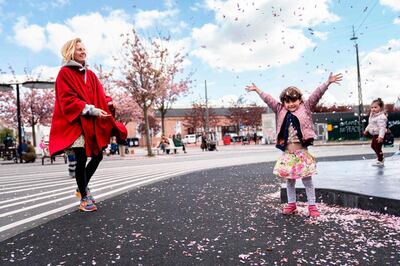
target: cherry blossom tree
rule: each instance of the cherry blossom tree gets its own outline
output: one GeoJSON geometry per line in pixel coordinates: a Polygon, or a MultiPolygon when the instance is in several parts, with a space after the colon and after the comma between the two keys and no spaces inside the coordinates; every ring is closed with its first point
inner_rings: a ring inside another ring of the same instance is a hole
{"type": "MultiPolygon", "coordinates": [[[[53,90],[31,89],[33,90],[26,90],[21,96],[20,102],[21,120],[23,126],[32,126],[32,137],[34,146],[36,145],[35,140],[35,126],[39,124],[46,126],[50,125],[54,106],[55,95],[53,90]]],[[[0,118],[7,126],[15,128],[17,124],[17,115],[16,117],[17,110],[16,97],[14,91],[8,91],[6,92],[0,92],[0,118]]]]}
{"type": "Polygon", "coordinates": [[[135,30],[133,29],[131,34],[121,35],[125,39],[123,43],[123,53],[120,62],[120,70],[123,77],[115,82],[119,87],[124,89],[130,94],[131,98],[135,101],[142,111],[144,120],[145,133],[148,156],[152,156],[150,136],[149,115],[156,101],[160,95],[165,89],[165,85],[168,79],[168,50],[160,45],[160,42],[154,39],[146,43],[141,40],[135,30]]]}
{"type": "MultiPolygon", "coordinates": [[[[206,129],[206,108],[205,104],[200,101],[198,102],[193,102],[192,105],[191,111],[185,115],[184,120],[184,124],[186,127],[194,129],[195,132],[197,128],[201,128],[205,133],[206,129]]],[[[212,108],[208,108],[209,114],[209,126],[213,127],[217,125],[219,121],[214,110],[212,108]]]]}
{"type": "Polygon", "coordinates": [[[32,126],[32,133],[33,145],[36,146],[36,141],[35,126],[39,124],[46,126],[50,126],[54,107],[55,95],[53,90],[32,89],[25,92],[20,106],[21,108],[22,123],[27,126],[32,126]]]}
{"type": "MultiPolygon", "coordinates": [[[[153,136],[159,133],[160,131],[160,126],[157,120],[154,115],[155,114],[149,114],[148,118],[149,120],[149,127],[151,130],[153,136]]],[[[144,122],[143,122],[139,124],[138,128],[139,132],[143,135],[145,134],[145,126],[144,122]]]]}
{"type": "Polygon", "coordinates": [[[336,104],[328,106],[321,104],[319,104],[315,107],[314,112],[318,113],[327,112],[352,112],[354,111],[352,106],[344,105],[336,105],[336,104]]]}
{"type": "MultiPolygon", "coordinates": [[[[160,87],[160,92],[159,96],[155,99],[155,108],[159,111],[161,118],[161,128],[162,134],[165,134],[165,117],[168,111],[176,101],[178,97],[186,94],[188,90],[191,83],[191,74],[181,79],[176,80],[178,76],[183,74],[183,63],[188,54],[183,54],[179,52],[174,53],[165,48],[165,74],[166,78],[165,78],[163,86],[160,87]]],[[[168,46],[168,42],[170,41],[170,37],[162,39],[161,45],[168,46]]]]}
{"type": "MultiPolygon", "coordinates": [[[[20,87],[20,102],[21,122],[22,126],[32,126],[32,137],[34,146],[36,145],[35,136],[35,125],[39,124],[47,126],[51,124],[51,120],[54,106],[55,96],[54,90],[30,89],[20,87]]],[[[17,101],[15,92],[13,91],[0,92],[0,118],[10,127],[16,128],[17,122],[17,101]]],[[[36,81],[40,79],[42,73],[40,72],[34,76],[29,69],[24,68],[25,77],[22,78],[25,81],[36,81]]],[[[15,71],[11,65],[9,65],[9,69],[11,78],[10,83],[23,83],[17,76],[15,71]]],[[[2,75],[6,75],[7,73],[0,70],[2,75]]],[[[49,80],[53,79],[51,76],[49,80]]]]}
{"type": "Polygon", "coordinates": [[[228,107],[229,120],[234,124],[236,129],[236,133],[239,134],[240,126],[244,124],[245,120],[247,119],[246,114],[245,101],[242,95],[235,101],[231,101],[230,103],[230,107],[228,107]]]}
{"type": "Polygon", "coordinates": [[[249,106],[245,107],[244,124],[249,127],[257,129],[257,128],[261,127],[262,123],[262,114],[265,113],[266,109],[265,107],[259,106],[255,103],[251,103],[249,106]]]}
{"type": "Polygon", "coordinates": [[[110,71],[105,71],[101,65],[99,66],[95,65],[94,68],[97,72],[98,77],[105,91],[107,96],[110,96],[113,100],[115,111],[115,119],[120,122],[126,125],[130,122],[136,121],[140,121],[143,116],[140,108],[136,102],[132,98],[130,94],[126,91],[118,87],[114,79],[113,75],[114,69],[110,71]]]}
{"type": "Polygon", "coordinates": [[[12,128],[16,128],[17,122],[17,114],[16,116],[17,110],[16,97],[14,93],[14,91],[0,91],[0,118],[6,126],[12,128]]]}

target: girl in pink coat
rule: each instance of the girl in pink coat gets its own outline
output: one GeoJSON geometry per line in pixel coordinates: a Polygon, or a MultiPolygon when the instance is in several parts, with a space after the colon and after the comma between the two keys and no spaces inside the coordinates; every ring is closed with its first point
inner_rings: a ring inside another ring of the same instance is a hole
{"type": "Polygon", "coordinates": [[[372,165],[376,166],[384,166],[384,159],[382,149],[384,137],[386,132],[387,122],[387,118],[384,112],[384,104],[381,98],[379,98],[372,101],[370,109],[370,114],[368,124],[369,125],[365,128],[364,135],[372,135],[371,147],[377,155],[377,162],[372,165]]]}
{"type": "Polygon", "coordinates": [[[312,182],[312,176],[316,171],[316,162],[314,157],[308,152],[307,147],[313,144],[314,137],[316,136],[313,125],[312,117],[312,113],[316,105],[331,83],[339,83],[342,79],[342,74],[333,75],[331,73],[327,81],[320,86],[312,93],[307,101],[303,101],[301,92],[298,88],[291,86],[282,91],[279,102],[270,95],[262,91],[254,84],[246,87],[247,92],[255,91],[267,104],[276,114],[277,137],[276,142],[276,147],[283,151],[274,168],[273,173],[278,176],[286,180],[287,186],[288,205],[284,207],[282,213],[286,215],[297,213],[295,185],[297,179],[302,179],[306,192],[308,203],[309,215],[317,218],[320,214],[316,206],[315,199],[315,189],[312,182]]]}

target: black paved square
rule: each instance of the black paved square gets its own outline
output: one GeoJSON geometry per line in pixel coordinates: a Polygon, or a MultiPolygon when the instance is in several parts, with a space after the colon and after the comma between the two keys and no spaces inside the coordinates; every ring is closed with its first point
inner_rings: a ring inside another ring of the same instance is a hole
{"type": "Polygon", "coordinates": [[[280,214],[280,181],[272,175],[272,163],[250,165],[208,170],[177,177],[134,190],[99,203],[97,213],[81,213],[77,211],[54,220],[0,243],[0,264],[5,265],[153,265],[238,265],[242,264],[289,265],[386,265],[400,265],[400,218],[358,210],[330,207],[321,205],[322,217],[317,220],[309,220],[304,210],[298,215],[286,218],[280,214]]]}

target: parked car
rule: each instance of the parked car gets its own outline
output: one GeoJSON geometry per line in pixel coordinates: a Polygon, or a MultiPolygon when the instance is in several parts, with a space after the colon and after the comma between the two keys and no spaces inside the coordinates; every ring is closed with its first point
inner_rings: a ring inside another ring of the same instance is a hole
{"type": "Polygon", "coordinates": [[[230,136],[231,140],[231,142],[235,142],[238,141],[239,136],[237,135],[239,134],[233,133],[226,133],[225,136],[230,136]]]}
{"type": "Polygon", "coordinates": [[[183,143],[186,144],[191,144],[196,143],[196,135],[194,134],[189,134],[185,136],[182,140],[183,143]]]}

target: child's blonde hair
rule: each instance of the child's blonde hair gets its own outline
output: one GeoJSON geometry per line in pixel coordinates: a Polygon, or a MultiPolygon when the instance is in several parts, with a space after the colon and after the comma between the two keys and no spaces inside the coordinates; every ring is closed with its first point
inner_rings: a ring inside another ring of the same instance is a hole
{"type": "Polygon", "coordinates": [[[286,102],[299,100],[303,102],[302,98],[303,94],[302,93],[297,87],[291,86],[282,91],[280,95],[280,100],[282,104],[286,102]]]}
{"type": "Polygon", "coordinates": [[[83,41],[79,38],[75,38],[71,40],[70,40],[65,43],[61,49],[61,54],[63,58],[63,62],[65,63],[71,60],[74,60],[74,55],[77,43],[81,43],[83,41]]]}

